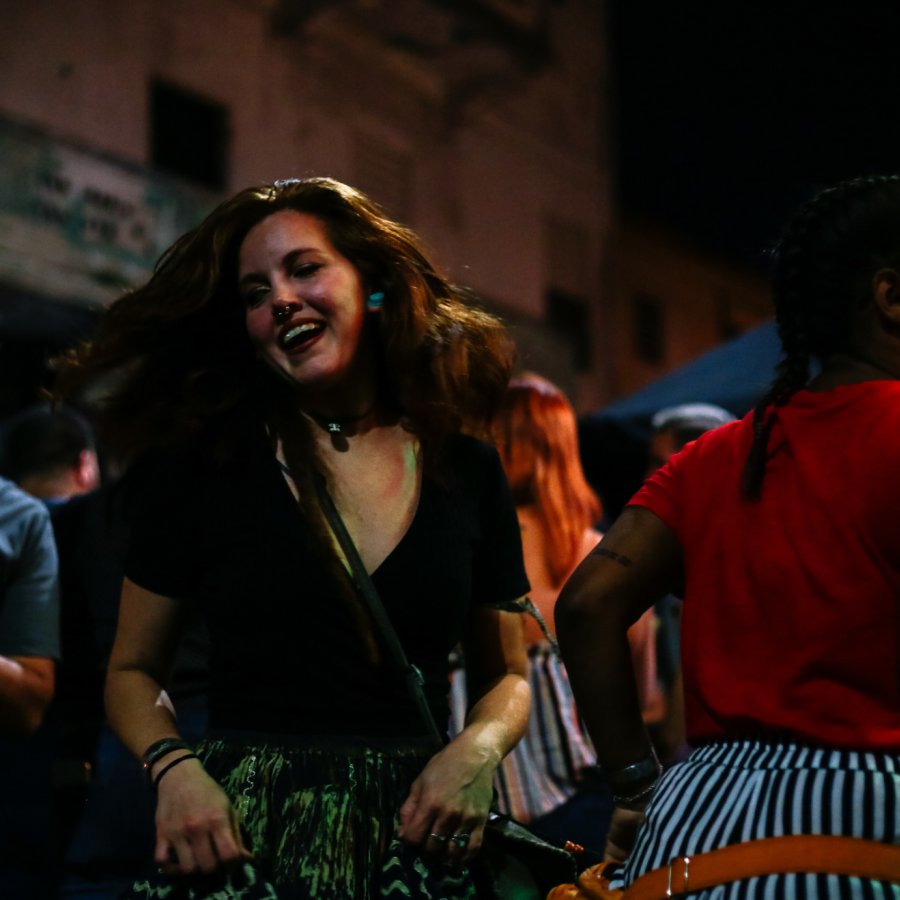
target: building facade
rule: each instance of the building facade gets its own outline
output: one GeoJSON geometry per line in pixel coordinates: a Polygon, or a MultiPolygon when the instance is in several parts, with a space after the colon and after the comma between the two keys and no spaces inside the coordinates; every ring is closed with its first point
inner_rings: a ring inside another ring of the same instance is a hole
{"type": "Polygon", "coordinates": [[[611,398],[619,398],[639,389],[720,344],[771,318],[773,313],[768,282],[762,272],[712,254],[673,233],[647,222],[624,218],[615,227],[609,246],[608,260],[610,268],[606,284],[604,328],[600,334],[598,354],[607,366],[604,380],[611,398]]]}
{"type": "Polygon", "coordinates": [[[604,9],[598,0],[133,0],[37,0],[8,6],[0,16],[0,350],[4,406],[24,400],[9,384],[26,370],[38,372],[55,349],[88,331],[95,313],[126,287],[146,278],[160,252],[220,199],[252,183],[293,176],[328,175],[359,186],[421,234],[450,274],[508,320],[519,343],[522,363],[561,383],[581,410],[609,399],[608,367],[597,351],[604,328],[604,260],[612,223],[604,9]]]}

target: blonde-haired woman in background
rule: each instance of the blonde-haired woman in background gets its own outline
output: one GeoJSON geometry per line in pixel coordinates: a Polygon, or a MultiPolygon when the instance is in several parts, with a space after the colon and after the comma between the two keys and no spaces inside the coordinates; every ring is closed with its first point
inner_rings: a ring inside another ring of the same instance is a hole
{"type": "MultiPolygon", "coordinates": [[[[531,586],[530,598],[550,628],[558,593],[576,566],[599,542],[601,535],[594,527],[601,517],[601,503],[584,476],[578,450],[577,425],[573,408],[562,391],[546,379],[530,372],[511,381],[491,432],[509,481],[520,525],[526,570],[531,586]]],[[[534,619],[522,616],[528,650],[533,706],[525,736],[503,762],[495,776],[501,808],[550,840],[571,840],[589,847],[602,848],[612,810],[612,793],[597,772],[594,751],[575,706],[566,671],[556,650],[534,619]]],[[[655,717],[661,698],[657,681],[652,610],[634,625],[629,635],[645,710],[649,718],[655,717]]]]}

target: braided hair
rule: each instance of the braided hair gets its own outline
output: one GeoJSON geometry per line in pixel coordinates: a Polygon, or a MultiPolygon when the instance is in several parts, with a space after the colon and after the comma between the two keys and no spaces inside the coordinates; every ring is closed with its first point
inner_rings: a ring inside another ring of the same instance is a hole
{"type": "Polygon", "coordinates": [[[753,412],[753,441],[743,472],[742,492],[749,499],[759,499],[768,457],[768,441],[775,417],[774,409],[785,404],[810,379],[812,359],[824,361],[836,353],[848,350],[854,316],[871,298],[872,277],[881,268],[900,266],[900,176],[869,176],[846,181],[821,191],[797,212],[774,250],[773,295],[776,322],[784,356],[776,369],[776,378],[753,412]]]}

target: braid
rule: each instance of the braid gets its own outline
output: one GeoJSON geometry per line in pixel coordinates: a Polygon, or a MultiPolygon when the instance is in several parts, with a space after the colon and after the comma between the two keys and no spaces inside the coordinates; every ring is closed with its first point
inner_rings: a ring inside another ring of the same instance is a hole
{"type": "Polygon", "coordinates": [[[900,176],[871,176],[844,182],[819,193],[796,214],[774,251],[773,295],[778,329],[784,355],[777,368],[775,380],[753,412],[753,441],[743,470],[742,491],[748,499],[759,499],[768,457],[768,441],[775,419],[775,409],[787,403],[809,380],[813,357],[821,361],[847,348],[854,311],[869,298],[871,277],[879,268],[900,263],[900,176]]]}

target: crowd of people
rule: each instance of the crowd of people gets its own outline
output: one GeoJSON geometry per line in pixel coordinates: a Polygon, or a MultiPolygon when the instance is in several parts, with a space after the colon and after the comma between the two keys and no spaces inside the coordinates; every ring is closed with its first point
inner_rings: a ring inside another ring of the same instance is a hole
{"type": "Polygon", "coordinates": [[[587,870],[612,893],[648,885],[695,898],[900,898],[900,542],[896,459],[900,443],[900,226],[900,178],[874,176],[840,184],[810,199],[788,226],[774,254],[773,300],[784,356],[771,389],[744,418],[702,402],[661,410],[653,420],[645,484],[602,536],[600,502],[581,472],[574,407],[561,389],[536,373],[514,373],[515,347],[504,325],[439,268],[417,235],[352,187],[327,178],[291,179],[242,190],[168,248],[150,279],[112,304],[93,339],[59,361],[53,401],[5,421],[0,459],[0,778],[0,896],[35,897],[320,900],[482,898],[489,875],[480,854],[493,804],[557,846],[574,841],[613,865],[587,870]],[[410,664],[402,672],[365,595],[373,587],[410,664]],[[709,853],[736,848],[732,869],[707,865],[709,853]],[[448,724],[439,747],[427,731],[430,720],[448,724]],[[413,674],[425,692],[426,714],[407,685],[413,674]],[[762,847],[750,869],[740,851],[762,847]]]}

